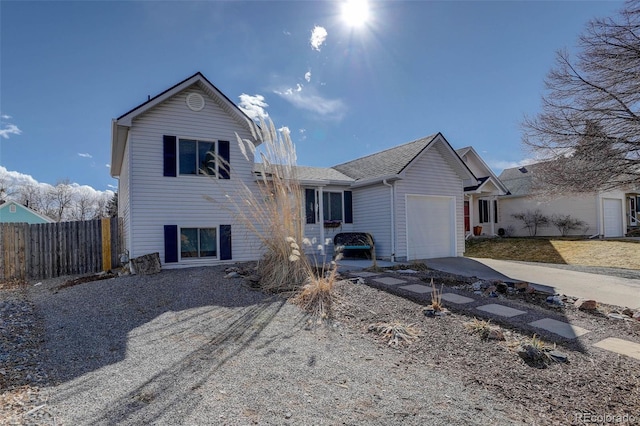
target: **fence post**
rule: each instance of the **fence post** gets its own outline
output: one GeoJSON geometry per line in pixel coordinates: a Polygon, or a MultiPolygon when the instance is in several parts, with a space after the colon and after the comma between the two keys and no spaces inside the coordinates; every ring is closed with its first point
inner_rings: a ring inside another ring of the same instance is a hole
{"type": "Polygon", "coordinates": [[[102,236],[102,267],[103,271],[107,271],[111,270],[112,266],[111,261],[111,218],[101,218],[102,236]]]}

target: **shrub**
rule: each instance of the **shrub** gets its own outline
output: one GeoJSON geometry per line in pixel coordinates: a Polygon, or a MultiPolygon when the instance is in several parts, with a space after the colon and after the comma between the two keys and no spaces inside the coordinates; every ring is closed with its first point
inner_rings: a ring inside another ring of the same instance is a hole
{"type": "Polygon", "coordinates": [[[539,209],[533,211],[529,210],[523,213],[512,214],[512,217],[523,222],[524,224],[524,228],[528,230],[529,236],[533,237],[537,235],[538,229],[542,227],[547,226],[549,222],[549,218],[542,213],[539,209]]]}
{"type": "Polygon", "coordinates": [[[572,231],[580,230],[582,229],[585,233],[588,228],[586,222],[576,218],[571,217],[571,215],[553,215],[550,220],[551,224],[552,224],[558,229],[562,236],[566,236],[572,231]]]}

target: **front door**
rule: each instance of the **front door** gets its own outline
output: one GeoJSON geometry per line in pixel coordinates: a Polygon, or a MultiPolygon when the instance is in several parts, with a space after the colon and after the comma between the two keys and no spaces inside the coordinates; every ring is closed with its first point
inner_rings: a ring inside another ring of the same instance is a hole
{"type": "Polygon", "coordinates": [[[469,201],[464,201],[464,224],[465,234],[469,232],[470,232],[470,216],[469,205],[469,201]]]}
{"type": "Polygon", "coordinates": [[[637,198],[634,196],[628,198],[628,215],[629,225],[632,226],[637,226],[638,224],[637,209],[637,198]]]}

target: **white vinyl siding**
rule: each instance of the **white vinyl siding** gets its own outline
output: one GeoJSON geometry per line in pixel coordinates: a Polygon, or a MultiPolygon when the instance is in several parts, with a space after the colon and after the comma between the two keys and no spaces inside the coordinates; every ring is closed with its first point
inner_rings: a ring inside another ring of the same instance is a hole
{"type": "Polygon", "coordinates": [[[193,86],[157,106],[134,120],[129,135],[131,152],[130,177],[132,231],[130,253],[132,257],[155,252],[160,252],[160,258],[164,263],[164,225],[176,225],[180,227],[217,227],[222,224],[232,224],[233,261],[255,260],[260,256],[260,246],[258,240],[234,214],[232,203],[225,202],[224,194],[239,194],[242,182],[256,192],[257,187],[252,175],[253,159],[246,161],[237,144],[236,133],[243,139],[252,139],[250,134],[203,91],[193,86]],[[230,140],[231,179],[223,180],[194,175],[171,177],[163,177],[163,135],[194,138],[200,140],[230,140]],[[185,102],[186,95],[193,92],[200,93],[206,100],[205,108],[199,112],[190,111],[185,102]],[[205,195],[214,198],[217,202],[206,200],[205,195]]]}
{"type": "Polygon", "coordinates": [[[455,208],[455,225],[456,230],[455,249],[456,255],[462,256],[464,252],[464,225],[463,202],[463,186],[461,177],[455,172],[450,163],[444,159],[449,156],[444,152],[447,148],[442,144],[436,143],[423,152],[406,170],[404,178],[396,183],[396,192],[395,196],[396,204],[396,219],[397,239],[396,252],[398,260],[407,259],[407,216],[405,200],[407,195],[428,195],[453,197],[455,208]]]}
{"type": "Polygon", "coordinates": [[[125,146],[121,171],[118,181],[118,215],[122,222],[122,240],[124,243],[125,249],[131,252],[130,223],[131,223],[130,208],[130,175],[129,171],[130,157],[130,146],[128,138],[125,146]]]}
{"type": "Polygon", "coordinates": [[[376,256],[379,258],[388,259],[393,255],[392,251],[391,234],[391,188],[378,183],[377,185],[353,189],[353,203],[354,225],[355,231],[369,233],[374,237],[376,256]]]}
{"type": "MultiPolygon", "coordinates": [[[[500,228],[512,230],[512,236],[529,236],[529,231],[525,229],[522,221],[513,218],[513,214],[523,213],[530,211],[540,210],[543,214],[549,217],[553,215],[569,215],[573,218],[581,220],[587,224],[588,228],[571,232],[570,235],[592,235],[598,233],[597,204],[596,194],[577,197],[564,197],[553,199],[540,200],[527,197],[501,197],[498,202],[500,211],[499,220],[496,231],[500,228]]],[[[560,231],[550,223],[549,225],[538,229],[537,236],[561,236],[560,231]]]]}

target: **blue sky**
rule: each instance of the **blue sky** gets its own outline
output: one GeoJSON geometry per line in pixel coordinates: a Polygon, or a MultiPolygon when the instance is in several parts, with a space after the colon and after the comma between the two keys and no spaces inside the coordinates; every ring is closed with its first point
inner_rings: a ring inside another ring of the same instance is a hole
{"type": "Polygon", "coordinates": [[[101,191],[114,188],[117,182],[109,176],[111,120],[199,70],[234,102],[250,109],[258,100],[276,125],[290,128],[301,165],[330,166],[441,131],[455,149],[472,145],[497,173],[532,156],[521,149],[519,124],[525,114],[537,114],[545,76],[553,64],[556,49],[574,50],[577,39],[590,18],[615,15],[624,3],[616,1],[513,2],[411,1],[369,2],[369,20],[361,27],[348,26],[341,13],[342,2],[318,1],[189,2],[127,1],[45,2],[1,0],[0,13],[0,167],[51,184],[66,178],[101,191]]]}

